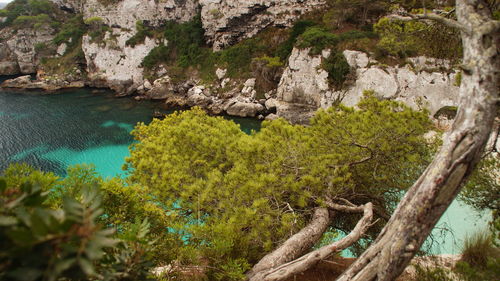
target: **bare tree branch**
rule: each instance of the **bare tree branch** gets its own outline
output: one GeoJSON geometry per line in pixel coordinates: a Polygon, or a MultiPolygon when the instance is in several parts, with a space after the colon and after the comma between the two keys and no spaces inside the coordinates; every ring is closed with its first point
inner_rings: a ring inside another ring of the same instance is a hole
{"type": "Polygon", "coordinates": [[[316,208],[310,223],[305,227],[287,240],[278,248],[264,257],[246,274],[252,280],[252,278],[256,273],[261,272],[291,261],[301,256],[312,248],[320,239],[330,224],[332,219],[327,208],[316,208]]]}
{"type": "Polygon", "coordinates": [[[297,259],[274,268],[264,271],[259,272],[252,276],[248,281],[281,281],[289,278],[294,275],[301,273],[318,263],[318,262],[327,258],[333,254],[342,250],[350,246],[356,242],[361,238],[371,225],[373,214],[373,208],[372,203],[367,203],[366,205],[358,207],[363,210],[363,217],[358,222],[354,229],[346,236],[340,240],[311,252],[297,259]]]}

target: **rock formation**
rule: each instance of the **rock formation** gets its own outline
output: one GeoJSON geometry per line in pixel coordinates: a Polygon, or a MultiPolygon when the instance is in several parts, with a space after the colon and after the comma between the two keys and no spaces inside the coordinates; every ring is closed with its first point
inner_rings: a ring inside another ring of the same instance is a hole
{"type": "Polygon", "coordinates": [[[344,89],[335,89],[328,84],[328,73],[321,68],[322,59],[329,57],[329,52],[324,51],[322,55],[313,56],[309,55],[309,49],[294,49],[277,90],[277,115],[296,122],[302,123],[309,119],[313,112],[320,108],[326,108],[337,102],[350,106],[356,105],[362,97],[365,90],[372,90],[382,98],[401,101],[416,109],[423,108],[428,109],[431,115],[435,115],[439,110],[445,107],[452,107],[458,104],[458,87],[456,80],[457,71],[451,69],[449,61],[420,57],[407,59],[407,64],[403,66],[389,66],[383,65],[368,57],[367,53],[347,50],[343,52],[356,77],[353,85],[344,89]]]}

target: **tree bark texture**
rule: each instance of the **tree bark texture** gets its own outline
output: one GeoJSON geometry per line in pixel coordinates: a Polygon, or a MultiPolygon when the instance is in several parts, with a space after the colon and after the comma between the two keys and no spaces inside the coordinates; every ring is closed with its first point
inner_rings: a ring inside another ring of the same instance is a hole
{"type": "Polygon", "coordinates": [[[291,261],[301,256],[308,251],[319,241],[330,224],[331,220],[328,209],[324,208],[316,208],[310,223],[300,231],[291,237],[275,250],[262,258],[251,270],[246,276],[251,279],[256,273],[267,270],[291,261]]]}
{"type": "Polygon", "coordinates": [[[336,281],[387,281],[396,279],[404,270],[421,246],[439,219],[457,195],[478,161],[491,131],[496,112],[496,104],[498,100],[500,63],[499,41],[500,37],[500,22],[491,20],[491,13],[483,0],[456,0],[457,17],[460,28],[464,52],[463,54],[462,81],[460,89],[460,100],[458,112],[451,130],[447,135],[441,148],[432,162],[403,198],[389,221],[372,245],[336,281]]]}
{"type": "MultiPolygon", "coordinates": [[[[280,281],[285,280],[295,275],[303,272],[315,265],[320,261],[325,259],[333,254],[343,250],[358,241],[371,225],[373,214],[373,207],[372,203],[368,203],[363,206],[343,206],[332,203],[327,206],[332,209],[339,209],[346,212],[359,212],[363,213],[363,217],[358,222],[354,229],[345,237],[328,245],[322,247],[299,257],[297,256],[292,259],[286,258],[287,262],[283,262],[284,259],[275,256],[282,251],[286,253],[290,251],[283,249],[285,245],[293,249],[304,243],[296,238],[297,234],[293,236],[275,251],[265,257],[263,260],[266,260],[266,266],[260,266],[256,272],[256,266],[252,270],[252,275],[247,275],[249,281],[280,281]],[[274,256],[280,263],[271,260],[274,256]]],[[[325,228],[319,237],[321,238],[325,228]]],[[[310,250],[310,247],[304,250],[310,250]]]]}

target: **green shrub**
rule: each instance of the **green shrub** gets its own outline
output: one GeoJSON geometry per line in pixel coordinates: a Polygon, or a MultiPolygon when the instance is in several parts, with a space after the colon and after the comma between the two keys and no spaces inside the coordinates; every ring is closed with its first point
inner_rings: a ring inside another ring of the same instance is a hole
{"type": "Polygon", "coordinates": [[[462,72],[458,72],[455,77],[454,86],[460,87],[462,79],[462,72]]]}
{"type": "Polygon", "coordinates": [[[331,85],[337,88],[342,87],[347,78],[347,77],[351,70],[349,65],[344,55],[340,52],[336,52],[332,50],[332,54],[327,58],[323,60],[322,64],[322,68],[328,72],[328,80],[331,85]]]}
{"type": "Polygon", "coordinates": [[[38,28],[42,25],[46,24],[50,24],[53,20],[46,14],[38,14],[40,15],[32,16],[27,16],[23,15],[19,16],[13,21],[13,25],[14,25],[20,28],[34,28],[36,24],[38,28]]]}
{"type": "Polygon", "coordinates": [[[153,280],[149,270],[158,263],[167,263],[171,261],[169,249],[181,244],[181,240],[172,239],[165,230],[167,215],[163,209],[154,203],[146,190],[135,185],[125,185],[124,181],[118,178],[105,180],[99,177],[92,166],[81,165],[70,167],[65,178],[60,178],[51,173],[44,173],[25,165],[14,164],[4,171],[4,178],[0,178],[0,257],[0,280],[153,280]]]}
{"type": "Polygon", "coordinates": [[[134,36],[130,38],[126,41],[126,45],[129,46],[134,47],[137,45],[144,43],[145,38],[148,37],[153,37],[153,31],[147,27],[145,27],[143,21],[140,20],[136,22],[136,26],[137,32],[134,36]]]}
{"type": "Polygon", "coordinates": [[[280,57],[270,57],[265,55],[265,56],[257,58],[255,59],[262,61],[266,63],[266,66],[271,68],[282,67],[284,66],[284,64],[280,59],[280,57]]]}
{"type": "Polygon", "coordinates": [[[0,250],[2,254],[0,257],[1,279],[16,280],[57,280],[62,277],[73,279],[79,279],[96,274],[94,263],[98,261],[103,257],[105,248],[115,246],[117,241],[110,238],[114,230],[101,228],[96,222],[97,218],[102,214],[101,203],[99,195],[90,189],[85,189],[79,199],[63,197],[62,209],[52,210],[43,205],[47,199],[47,195],[37,183],[32,184],[26,183],[17,187],[7,186],[5,179],[0,179],[0,250]]]}
{"type": "Polygon", "coordinates": [[[455,271],[458,273],[462,280],[467,281],[497,281],[500,274],[500,259],[496,258],[497,259],[489,259],[485,267],[479,268],[472,266],[466,262],[459,262],[456,264],[455,271]]]}
{"type": "Polygon", "coordinates": [[[89,25],[99,25],[103,23],[103,19],[101,17],[95,16],[96,17],[91,17],[84,19],[84,24],[89,25]]]}
{"type": "Polygon", "coordinates": [[[87,24],[88,34],[91,38],[91,42],[100,43],[102,43],[105,37],[106,33],[106,32],[111,31],[110,27],[106,25],[101,17],[92,17],[84,19],[84,23],[86,26],[87,24]]]}
{"type": "Polygon", "coordinates": [[[57,22],[56,19],[60,11],[50,0],[15,0],[8,4],[5,8],[1,10],[1,16],[6,18],[5,22],[0,23],[0,27],[11,26],[17,19],[16,28],[32,27],[38,23],[38,28],[41,24],[48,23],[52,23],[57,22]],[[37,17],[43,14],[50,17],[48,20],[45,16],[37,17]]]}
{"type": "Polygon", "coordinates": [[[70,50],[77,46],[79,41],[80,42],[82,37],[87,31],[87,27],[84,22],[81,14],[77,14],[68,20],[69,21],[64,22],[59,32],[55,36],[53,40],[54,44],[59,45],[63,43],[68,44],[68,50],[70,50]]]}
{"type": "Polygon", "coordinates": [[[458,31],[452,29],[442,25],[435,23],[428,24],[420,21],[403,21],[386,18],[382,18],[374,26],[374,30],[380,37],[380,41],[378,44],[378,48],[382,49],[390,55],[402,58],[410,56],[422,55],[439,58],[450,59],[457,59],[461,57],[462,53],[461,46],[461,42],[458,31]]]}
{"type": "Polygon", "coordinates": [[[159,46],[154,48],[153,48],[143,60],[142,65],[143,67],[147,69],[151,69],[155,66],[163,62],[168,62],[170,57],[170,50],[165,46],[159,46]]]}
{"type": "Polygon", "coordinates": [[[453,281],[453,280],[450,276],[451,271],[447,269],[436,267],[424,267],[417,265],[415,265],[416,275],[414,279],[416,281],[453,281]]]}
{"type": "Polygon", "coordinates": [[[288,39],[278,47],[278,49],[276,52],[276,56],[280,57],[283,61],[287,60],[288,57],[291,53],[296,42],[298,37],[305,32],[307,28],[311,27],[316,25],[317,24],[311,21],[297,21],[293,26],[290,32],[288,39]]]}
{"type": "MultiPolygon", "coordinates": [[[[197,66],[203,59],[204,36],[204,32],[201,21],[201,17],[197,16],[191,21],[184,23],[179,23],[172,21],[166,23],[163,28],[163,35],[168,41],[167,46],[160,46],[153,49],[145,58],[142,65],[147,69],[151,69],[155,66],[161,63],[174,64],[181,67],[197,66]]],[[[150,33],[141,27],[142,33],[135,38],[127,44],[134,44],[141,40],[150,33]]]]}
{"type": "Polygon", "coordinates": [[[320,54],[322,50],[335,47],[336,44],[340,42],[340,38],[336,35],[329,32],[319,27],[310,27],[300,36],[296,45],[297,47],[302,48],[311,48],[310,53],[311,55],[315,55],[320,54]]]}
{"type": "Polygon", "coordinates": [[[500,249],[496,247],[493,243],[493,237],[490,233],[486,231],[482,231],[474,234],[465,238],[463,247],[462,252],[462,261],[466,262],[473,267],[484,268],[487,266],[489,259],[500,259],[500,249]]]}

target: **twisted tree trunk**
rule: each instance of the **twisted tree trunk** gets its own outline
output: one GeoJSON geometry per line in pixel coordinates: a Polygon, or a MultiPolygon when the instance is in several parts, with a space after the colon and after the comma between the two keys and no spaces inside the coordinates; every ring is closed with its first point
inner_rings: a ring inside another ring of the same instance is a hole
{"type": "Polygon", "coordinates": [[[430,165],[403,198],[393,215],[376,240],[347,271],[340,276],[336,281],[388,281],[397,278],[415,255],[437,222],[456,196],[478,161],[491,131],[496,112],[496,104],[498,100],[500,64],[499,42],[500,38],[500,22],[491,20],[491,12],[483,0],[456,0],[457,21],[441,19],[436,15],[425,14],[414,18],[437,19],[441,22],[460,29],[464,49],[463,58],[464,62],[460,92],[459,110],[452,128],[446,138],[442,147],[430,165]]]}
{"type": "Polygon", "coordinates": [[[317,264],[318,262],[327,258],[333,254],[339,252],[357,242],[365,233],[371,225],[373,214],[373,207],[372,203],[368,203],[362,206],[346,205],[337,204],[328,198],[326,203],[328,208],[317,208],[310,224],[302,230],[290,238],[282,245],[258,262],[247,275],[247,281],[281,281],[303,272],[317,264]],[[307,253],[316,242],[319,241],[326,229],[330,224],[329,214],[328,210],[349,213],[363,213],[363,217],[359,221],[355,227],[348,235],[341,239],[311,252],[307,253]],[[306,234],[312,234],[309,238],[306,234]]]}

